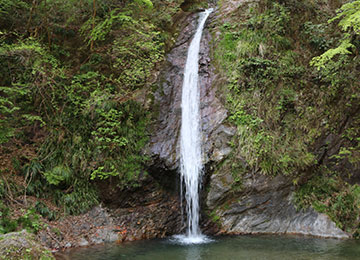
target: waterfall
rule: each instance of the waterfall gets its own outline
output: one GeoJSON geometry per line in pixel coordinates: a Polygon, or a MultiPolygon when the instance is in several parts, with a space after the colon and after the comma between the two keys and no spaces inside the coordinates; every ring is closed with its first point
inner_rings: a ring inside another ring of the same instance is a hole
{"type": "Polygon", "coordinates": [[[200,14],[197,30],[192,40],[188,50],[187,59],[184,71],[184,79],[182,89],[182,104],[181,102],[182,113],[180,145],[181,183],[185,185],[185,192],[187,219],[187,231],[186,236],[182,238],[184,242],[192,243],[196,243],[204,241],[204,237],[201,233],[199,226],[199,192],[203,165],[202,164],[201,139],[200,128],[200,114],[199,110],[200,94],[198,79],[199,64],[199,55],[200,43],[204,25],[212,9],[208,9],[200,14]]]}

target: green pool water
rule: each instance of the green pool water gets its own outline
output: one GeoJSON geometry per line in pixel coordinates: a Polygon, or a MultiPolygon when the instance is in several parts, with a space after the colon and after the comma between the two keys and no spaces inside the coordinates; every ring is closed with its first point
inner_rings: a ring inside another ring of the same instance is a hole
{"type": "Polygon", "coordinates": [[[215,238],[210,242],[205,244],[189,245],[181,245],[171,240],[155,240],[134,242],[117,245],[107,245],[81,249],[71,250],[66,253],[68,259],[75,260],[113,260],[117,259],[166,260],[206,260],[221,260],[246,259],[253,260],[257,259],[276,260],[282,260],[286,259],[297,260],[315,260],[360,259],[360,242],[352,240],[319,239],[315,238],[295,237],[268,236],[234,236],[230,237],[215,238]]]}

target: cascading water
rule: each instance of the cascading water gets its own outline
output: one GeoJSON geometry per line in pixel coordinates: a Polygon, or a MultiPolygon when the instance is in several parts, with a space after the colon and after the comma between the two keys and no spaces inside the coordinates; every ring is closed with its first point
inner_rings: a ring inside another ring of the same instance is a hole
{"type": "Polygon", "coordinates": [[[177,236],[184,243],[200,243],[205,241],[205,236],[202,235],[199,226],[199,193],[202,170],[202,154],[201,149],[199,104],[200,102],[200,93],[198,84],[199,56],[200,43],[205,22],[213,9],[208,9],[200,14],[199,23],[196,32],[188,50],[187,59],[184,72],[184,79],[182,89],[182,101],[181,105],[182,111],[181,137],[180,144],[181,183],[185,185],[185,191],[187,219],[187,232],[186,236],[177,236]]]}

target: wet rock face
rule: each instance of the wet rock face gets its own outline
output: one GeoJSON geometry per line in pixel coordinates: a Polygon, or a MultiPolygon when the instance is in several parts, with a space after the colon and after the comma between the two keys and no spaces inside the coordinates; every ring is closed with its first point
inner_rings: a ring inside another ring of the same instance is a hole
{"type": "MultiPolygon", "coordinates": [[[[153,163],[157,169],[173,170],[177,170],[179,166],[180,126],[181,128],[181,98],[184,68],[186,61],[188,48],[197,26],[198,14],[193,14],[186,17],[180,22],[185,25],[180,34],[174,47],[168,55],[162,72],[159,79],[159,88],[155,94],[155,105],[159,111],[158,119],[153,130],[148,152],[153,159],[153,163]]],[[[202,138],[204,158],[204,163],[211,161],[217,161],[223,159],[230,151],[227,143],[233,134],[232,128],[222,124],[227,116],[227,112],[216,96],[216,89],[212,84],[215,79],[211,64],[209,43],[211,39],[209,28],[211,24],[212,17],[210,16],[206,24],[202,35],[199,65],[200,106],[202,138]]]]}
{"type": "Polygon", "coordinates": [[[311,235],[321,237],[349,238],[350,236],[335,226],[334,222],[330,220],[328,216],[316,212],[312,209],[297,211],[292,202],[292,197],[293,187],[290,180],[282,176],[279,176],[272,179],[263,175],[253,175],[249,174],[244,177],[242,191],[235,194],[230,190],[231,178],[228,173],[224,172],[212,176],[210,187],[210,191],[207,198],[207,204],[210,209],[213,209],[220,218],[223,233],[238,234],[272,233],[281,234],[296,234],[311,235]]]}
{"type": "Polygon", "coordinates": [[[156,202],[153,203],[144,207],[140,207],[131,209],[117,209],[112,212],[115,221],[119,227],[126,227],[119,233],[118,242],[126,241],[130,241],[143,239],[162,238],[180,233],[182,224],[179,204],[178,201],[173,198],[168,198],[168,199],[156,202]]]}
{"type": "MultiPolygon", "coordinates": [[[[156,121],[152,128],[152,133],[150,143],[146,150],[147,154],[152,158],[152,162],[149,166],[149,172],[154,179],[165,189],[175,191],[178,198],[179,190],[179,180],[178,176],[179,170],[180,148],[181,108],[182,89],[184,68],[186,63],[188,48],[195,33],[198,22],[198,13],[184,15],[179,22],[182,26],[180,33],[174,46],[167,56],[158,80],[158,88],[154,95],[155,100],[153,109],[158,111],[158,116],[156,121]]],[[[227,145],[234,133],[234,129],[223,122],[227,116],[226,110],[216,95],[217,88],[222,86],[213,83],[217,80],[211,62],[210,49],[211,35],[210,30],[215,13],[210,15],[206,23],[202,36],[199,57],[199,76],[200,100],[200,122],[202,135],[203,163],[206,165],[205,170],[205,176],[210,174],[208,165],[222,160],[231,152],[231,148],[227,145]]],[[[208,216],[202,215],[202,219],[201,224],[204,232],[213,233],[217,226],[206,220],[208,216]]],[[[178,208],[178,216],[180,216],[180,208],[178,208]]],[[[180,226],[175,227],[180,231],[180,226]]]]}
{"type": "MultiPolygon", "coordinates": [[[[317,160],[321,163],[325,165],[329,168],[339,173],[344,180],[351,184],[360,184],[360,164],[351,164],[347,158],[342,159],[338,161],[332,158],[337,155],[342,147],[346,147],[346,143],[342,137],[342,134],[346,134],[342,131],[339,130],[340,134],[335,134],[331,133],[319,139],[314,149],[317,156],[317,160]]],[[[343,123],[344,127],[346,124],[352,122],[347,117],[343,123]]],[[[360,108],[359,110],[354,110],[354,114],[360,112],[360,108]]]]}
{"type": "MultiPolygon", "coordinates": [[[[160,182],[148,175],[142,179],[140,187],[129,187],[125,190],[121,190],[109,182],[102,182],[100,196],[105,205],[95,207],[88,212],[79,216],[69,216],[57,221],[52,221],[47,223],[47,228],[39,232],[38,239],[45,245],[50,248],[57,250],[67,248],[87,246],[112,242],[120,242],[144,239],[162,238],[180,233],[182,226],[181,212],[178,192],[161,184],[160,182]]],[[[162,180],[165,182],[170,182],[170,180],[162,180]]]]}
{"type": "Polygon", "coordinates": [[[156,238],[163,238],[180,232],[182,224],[178,196],[174,196],[159,187],[155,188],[152,186],[148,188],[144,187],[142,192],[138,191],[134,193],[126,191],[127,199],[124,197],[115,203],[106,208],[101,206],[95,207],[85,214],[78,216],[69,216],[62,220],[48,223],[48,227],[40,232],[38,235],[39,240],[45,245],[53,249],[62,249],[66,248],[86,246],[111,242],[120,242],[156,238]],[[141,194],[142,200],[137,201],[138,196],[132,196],[132,194],[141,194]]]}
{"type": "MultiPolygon", "coordinates": [[[[297,211],[294,205],[292,197],[294,190],[291,179],[283,176],[278,176],[274,178],[265,176],[252,171],[246,166],[246,162],[240,158],[237,158],[237,163],[243,166],[241,177],[241,183],[236,183],[240,180],[234,180],[230,169],[222,166],[210,177],[206,199],[205,197],[207,210],[220,221],[217,222],[221,227],[220,233],[227,234],[248,234],[265,233],[288,234],[300,234],[324,237],[349,238],[349,235],[337,228],[334,222],[330,220],[328,216],[316,212],[312,209],[297,211]]],[[[217,24],[222,24],[232,19],[233,13],[238,12],[246,5],[252,5],[260,1],[257,0],[228,0],[222,2],[217,13],[217,24]]],[[[319,162],[325,162],[331,155],[338,151],[339,147],[333,148],[338,144],[332,140],[326,140],[321,142],[315,150],[319,150],[318,159],[319,162]],[[325,143],[331,143],[336,145],[327,147],[325,143]],[[336,152],[331,152],[332,148],[336,152]]],[[[216,26],[214,31],[215,39],[215,45],[222,32],[216,26]]],[[[213,86],[216,88],[221,88],[221,86],[213,86]]],[[[218,143],[215,140],[215,148],[218,143]]]]}
{"type": "MultiPolygon", "coordinates": [[[[243,176],[241,191],[235,191],[234,186],[235,181],[229,171],[222,171],[209,177],[207,196],[202,200],[207,202],[204,206],[219,217],[219,223],[223,234],[259,233],[300,234],[328,237],[346,238],[350,236],[340,230],[326,215],[318,213],[311,209],[304,211],[297,211],[292,202],[293,185],[292,180],[281,176],[271,178],[255,173],[249,173],[243,176]]],[[[184,25],[173,49],[168,55],[164,66],[159,78],[158,89],[155,94],[155,106],[158,110],[158,118],[153,127],[151,139],[147,152],[153,159],[150,174],[159,181],[170,175],[176,175],[179,167],[179,147],[181,120],[181,97],[184,69],[189,45],[197,25],[197,13],[184,17],[180,24],[184,25]]],[[[218,79],[211,62],[211,35],[209,31],[215,19],[220,23],[225,22],[229,14],[239,9],[243,4],[254,4],[258,0],[243,0],[241,1],[225,1],[221,10],[212,14],[206,23],[201,42],[199,66],[199,78],[201,103],[200,107],[202,136],[204,159],[204,164],[210,165],[214,162],[221,162],[231,151],[228,143],[236,130],[224,122],[228,113],[216,95],[217,91],[223,87],[218,79]]],[[[204,232],[211,232],[212,227],[206,228],[206,224],[202,223],[204,232]]],[[[221,32],[214,32],[215,38],[221,32]]],[[[209,176],[212,172],[208,171],[205,175],[209,176]]]]}

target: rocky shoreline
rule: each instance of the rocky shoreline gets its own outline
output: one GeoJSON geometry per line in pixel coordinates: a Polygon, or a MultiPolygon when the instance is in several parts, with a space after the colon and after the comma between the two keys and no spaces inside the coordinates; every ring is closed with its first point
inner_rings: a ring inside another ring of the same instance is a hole
{"type": "Polygon", "coordinates": [[[122,208],[112,209],[100,206],[95,207],[87,213],[79,216],[69,216],[60,220],[47,223],[47,227],[38,233],[37,237],[43,245],[55,251],[76,247],[81,247],[106,243],[111,242],[122,243],[120,242],[157,238],[163,238],[178,233],[181,228],[181,216],[178,201],[168,197],[166,201],[162,200],[148,205],[128,208],[122,208]]]}
{"type": "MultiPolygon", "coordinates": [[[[108,243],[119,243],[158,238],[166,238],[183,231],[180,210],[175,201],[169,201],[142,207],[127,209],[120,209],[114,210],[100,206],[95,207],[90,211],[84,215],[68,217],[61,221],[51,223],[47,228],[39,232],[36,237],[39,243],[45,247],[50,249],[53,253],[60,252],[72,248],[86,247],[108,243]]],[[[232,210],[232,216],[228,211],[223,215],[229,215],[224,218],[220,228],[208,218],[203,218],[202,225],[202,229],[204,233],[211,236],[236,235],[254,235],[265,234],[288,235],[303,235],[322,238],[348,239],[352,237],[340,230],[326,215],[310,210],[300,215],[291,215],[292,221],[278,217],[274,217],[269,221],[262,215],[253,215],[252,218],[248,215],[238,216],[240,220],[235,217],[235,210],[240,208],[240,204],[238,208],[234,207],[232,210]],[[263,224],[267,228],[260,228],[263,224]]]]}

